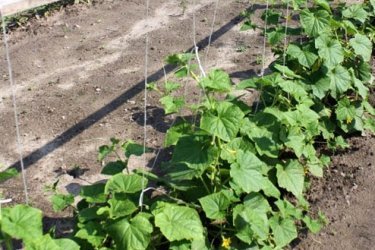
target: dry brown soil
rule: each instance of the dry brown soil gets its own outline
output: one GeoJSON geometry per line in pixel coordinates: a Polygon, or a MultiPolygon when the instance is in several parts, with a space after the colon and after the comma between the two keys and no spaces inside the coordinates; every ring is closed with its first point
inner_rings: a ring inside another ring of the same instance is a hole
{"type": "MultiPolygon", "coordinates": [[[[150,45],[148,74],[150,81],[163,81],[163,58],[172,53],[187,51],[193,46],[193,12],[197,15],[196,39],[203,55],[207,52],[207,41],[210,33],[215,0],[197,0],[194,6],[191,1],[169,0],[151,0],[150,18],[146,21],[143,0],[104,0],[92,6],[81,5],[69,6],[46,18],[30,21],[28,25],[10,33],[10,50],[16,86],[18,111],[28,190],[31,204],[42,209],[49,218],[57,218],[64,215],[53,213],[45,187],[60,177],[59,190],[66,192],[77,192],[79,186],[106,178],[99,174],[101,166],[96,160],[97,147],[108,142],[109,137],[132,140],[143,143],[143,106],[145,34],[149,34],[150,45]],[[68,173],[75,165],[84,170],[77,179],[68,173]]],[[[331,223],[318,235],[301,235],[301,242],[296,242],[295,249],[372,249],[375,244],[374,155],[375,138],[367,137],[352,139],[353,150],[335,155],[332,167],[328,169],[324,180],[314,180],[310,198],[313,209],[324,211],[331,223]]],[[[260,70],[259,57],[262,52],[262,37],[254,31],[239,32],[240,12],[250,6],[248,0],[220,1],[211,46],[206,61],[202,55],[205,68],[221,68],[227,70],[236,81],[253,75],[260,70]]],[[[12,165],[19,166],[12,101],[5,56],[0,58],[0,162],[4,165],[3,169],[12,165]]],[[[147,147],[159,148],[171,118],[164,118],[155,94],[148,93],[148,104],[147,147]]],[[[2,185],[0,189],[3,195],[14,200],[14,204],[24,202],[24,194],[20,176],[2,185]]],[[[198,95],[192,88],[188,88],[188,99],[193,102],[198,95]]],[[[48,219],[62,226],[64,220],[48,219]]],[[[267,61],[272,60],[271,52],[267,49],[267,61]]],[[[254,5],[258,10],[263,5],[254,5]]],[[[2,47],[0,54],[5,55],[2,47]]],[[[167,67],[168,76],[171,69],[167,67]]]]}

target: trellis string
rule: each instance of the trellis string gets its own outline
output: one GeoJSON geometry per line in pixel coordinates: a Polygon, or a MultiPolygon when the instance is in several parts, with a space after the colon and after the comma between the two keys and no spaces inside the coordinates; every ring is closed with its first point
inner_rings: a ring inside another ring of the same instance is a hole
{"type": "MultiPolygon", "coordinates": [[[[147,90],[148,80],[148,64],[149,54],[148,56],[149,39],[148,32],[146,32],[145,43],[145,55],[144,76],[145,80],[144,85],[144,112],[143,137],[143,169],[145,170],[147,162],[145,153],[146,153],[147,131],[147,100],[148,94],[147,90]]],[[[139,199],[139,206],[142,212],[143,206],[143,195],[145,188],[145,175],[143,170],[142,175],[142,191],[141,195],[139,199]]],[[[146,10],[146,24],[149,18],[149,0],[145,0],[146,10]]]]}
{"type": "Polygon", "coordinates": [[[287,33],[288,27],[289,15],[289,11],[290,5],[289,0],[287,0],[286,13],[285,30],[284,39],[284,43],[283,60],[283,66],[287,65],[286,64],[286,58],[287,42],[287,33]]]}
{"type": "Polygon", "coordinates": [[[216,0],[214,11],[214,13],[211,25],[210,33],[208,41],[207,49],[205,55],[204,62],[204,64],[207,68],[207,62],[210,50],[210,48],[212,41],[212,36],[213,34],[216,21],[217,12],[219,3],[219,0],[216,0]]]}
{"type": "Polygon", "coordinates": [[[13,105],[14,115],[16,130],[16,140],[18,152],[20,160],[21,172],[24,191],[25,199],[25,203],[28,204],[29,202],[29,198],[27,185],[26,178],[26,172],[24,167],[23,156],[23,147],[20,134],[19,122],[18,115],[16,97],[16,92],[14,80],[13,75],[13,71],[11,62],[10,58],[9,47],[7,38],[6,29],[5,19],[3,15],[1,8],[0,10],[0,14],[2,23],[3,35],[4,44],[7,63],[8,68],[9,80],[12,93],[12,101],[13,105]]]}
{"type": "MultiPolygon", "coordinates": [[[[262,62],[262,67],[260,76],[263,78],[264,77],[265,69],[265,62],[266,52],[267,34],[267,27],[268,29],[267,22],[268,22],[269,0],[267,0],[266,3],[266,7],[265,14],[266,12],[264,23],[264,34],[263,45],[262,62]]],[[[255,113],[257,113],[259,106],[259,102],[260,102],[259,100],[256,102],[255,113]]],[[[259,97],[261,94],[262,93],[259,93],[259,97]]]]}

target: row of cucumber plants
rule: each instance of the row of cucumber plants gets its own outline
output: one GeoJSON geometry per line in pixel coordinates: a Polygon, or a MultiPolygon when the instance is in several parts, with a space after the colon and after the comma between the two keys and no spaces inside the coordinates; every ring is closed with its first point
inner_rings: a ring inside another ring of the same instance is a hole
{"type": "MultiPolygon", "coordinates": [[[[250,78],[234,86],[228,74],[221,70],[213,70],[205,77],[200,77],[197,65],[190,65],[195,56],[187,53],[170,55],[167,59],[168,63],[179,65],[175,73],[176,78],[188,77],[195,81],[202,94],[202,100],[197,104],[189,104],[180,96],[182,84],[175,81],[167,81],[163,84],[150,84],[149,88],[161,94],[160,102],[164,106],[165,114],[184,113],[166,133],[165,146],[172,151],[171,159],[160,166],[163,175],[156,175],[141,168],[131,172],[127,167],[129,157],[143,154],[144,148],[131,141],[123,142],[112,138],[111,144],[100,147],[98,160],[105,163],[102,173],[111,176],[107,181],[82,187],[79,201],[74,210],[75,226],[71,239],[54,239],[51,234],[42,234],[41,212],[24,204],[2,209],[0,229],[6,246],[11,249],[12,239],[21,239],[27,249],[244,249],[282,249],[296,239],[300,230],[306,228],[314,233],[319,231],[327,220],[322,213],[313,214],[305,197],[312,177],[322,177],[324,170],[330,163],[330,157],[318,152],[318,147],[333,150],[349,147],[345,140],[349,135],[375,132],[374,109],[367,101],[373,78],[370,64],[374,34],[375,0],[367,1],[363,4],[339,5],[333,9],[326,0],[315,0],[307,8],[305,0],[290,1],[302,27],[286,33],[297,38],[287,46],[284,63],[282,23],[284,18],[274,10],[263,14],[274,28],[264,35],[276,38],[271,40],[277,59],[270,66],[272,72],[262,77],[250,78]],[[237,90],[255,89],[260,93],[259,100],[250,105],[233,93],[237,90]],[[117,157],[117,161],[106,161],[111,154],[117,157]]],[[[68,195],[55,194],[52,198],[54,209],[59,210],[71,205],[74,199],[68,195]]],[[[243,24],[256,28],[249,19],[243,24]]]]}

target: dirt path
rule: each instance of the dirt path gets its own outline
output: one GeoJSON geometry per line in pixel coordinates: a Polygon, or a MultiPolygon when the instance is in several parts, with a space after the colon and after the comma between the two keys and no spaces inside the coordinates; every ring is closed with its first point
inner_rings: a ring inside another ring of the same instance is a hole
{"type": "MultiPolygon", "coordinates": [[[[198,46],[202,48],[206,46],[211,27],[213,12],[215,5],[213,0],[201,0],[194,6],[189,3],[185,6],[179,1],[172,0],[166,1],[156,0],[151,2],[150,19],[145,21],[145,8],[138,0],[116,1],[109,0],[91,7],[71,6],[46,19],[35,21],[28,26],[25,31],[16,31],[11,34],[10,39],[11,56],[17,88],[17,96],[20,126],[24,148],[24,161],[27,168],[27,177],[31,202],[49,212],[50,205],[44,192],[44,186],[52,184],[56,179],[60,169],[70,169],[77,165],[86,171],[80,180],[63,173],[59,186],[61,190],[105,178],[99,175],[100,165],[95,161],[97,149],[100,145],[107,143],[110,137],[114,137],[142,142],[142,111],[143,102],[141,93],[144,88],[144,56],[145,50],[144,35],[149,32],[150,39],[149,82],[163,78],[163,60],[169,54],[188,50],[193,45],[192,24],[192,13],[197,12],[197,42],[202,41],[198,46]]],[[[249,62],[253,62],[260,53],[261,37],[252,32],[238,33],[239,12],[250,6],[240,1],[221,1],[214,29],[213,42],[207,62],[207,68],[220,67],[232,73],[235,78],[250,76],[249,62]],[[239,46],[246,43],[250,45],[246,52],[236,52],[239,46]]],[[[7,166],[17,163],[18,159],[12,105],[5,58],[2,57],[0,71],[0,132],[2,139],[0,150],[0,162],[7,166]]],[[[163,131],[158,128],[164,126],[162,114],[155,108],[159,101],[151,92],[149,98],[149,120],[147,144],[151,147],[159,147],[163,139],[163,131]]],[[[18,202],[24,201],[20,178],[2,187],[4,194],[18,202]]],[[[259,70],[260,65],[255,65],[251,70],[259,70]]],[[[1,55],[5,53],[1,47],[1,55]]]]}

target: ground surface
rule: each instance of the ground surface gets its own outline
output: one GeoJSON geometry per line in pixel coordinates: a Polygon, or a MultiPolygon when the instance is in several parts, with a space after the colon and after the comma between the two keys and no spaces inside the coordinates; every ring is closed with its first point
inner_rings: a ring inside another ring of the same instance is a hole
{"type": "MultiPolygon", "coordinates": [[[[192,18],[194,11],[197,16],[197,42],[208,38],[210,33],[215,0],[197,0],[194,6],[191,1],[151,0],[150,20],[145,20],[145,8],[141,0],[107,0],[93,6],[78,5],[67,7],[47,18],[32,21],[25,27],[12,32],[10,36],[10,49],[17,91],[17,102],[29,193],[32,204],[43,209],[49,217],[61,217],[52,212],[45,187],[60,178],[59,189],[63,191],[76,192],[78,187],[105,178],[99,174],[101,166],[96,160],[96,149],[111,137],[134,140],[142,144],[143,138],[142,122],[144,73],[145,33],[150,32],[149,70],[150,82],[163,79],[163,58],[169,54],[188,50],[193,46],[192,18]],[[85,172],[77,179],[65,172],[77,165],[85,172]]],[[[314,181],[311,197],[313,209],[325,211],[331,223],[318,235],[301,235],[301,241],[295,249],[371,249],[375,243],[374,154],[375,138],[358,138],[351,141],[354,149],[335,156],[332,167],[326,173],[326,179],[314,181]]],[[[221,1],[214,29],[213,42],[204,64],[205,68],[222,68],[230,72],[235,81],[253,75],[260,70],[259,57],[262,52],[262,37],[252,31],[239,33],[239,13],[249,6],[248,1],[221,1]]],[[[0,162],[7,166],[17,163],[18,159],[11,95],[5,57],[1,57],[0,65],[0,162]]],[[[155,94],[148,95],[149,111],[147,146],[154,148],[160,147],[170,119],[162,117],[155,94]]],[[[6,197],[13,198],[15,203],[22,203],[24,199],[21,178],[17,178],[0,187],[6,197]]],[[[192,89],[189,93],[189,100],[193,102],[197,95],[192,89]]],[[[205,41],[198,46],[204,50],[205,41]]],[[[269,50],[266,57],[271,60],[269,50]]],[[[263,8],[260,4],[254,8],[263,8]]],[[[207,47],[201,54],[207,53],[207,47]]]]}

